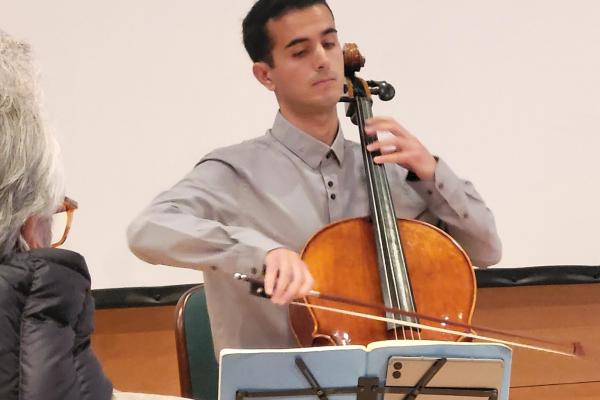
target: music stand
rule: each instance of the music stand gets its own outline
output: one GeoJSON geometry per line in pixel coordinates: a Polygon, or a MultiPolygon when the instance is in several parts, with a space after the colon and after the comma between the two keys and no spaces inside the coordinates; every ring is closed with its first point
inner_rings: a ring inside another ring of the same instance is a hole
{"type": "Polygon", "coordinates": [[[418,341],[390,341],[373,347],[355,346],[268,350],[225,350],[221,353],[219,385],[219,400],[278,399],[319,400],[376,400],[382,398],[386,400],[458,400],[473,399],[508,400],[511,353],[511,349],[503,345],[476,343],[453,343],[418,341]]]}

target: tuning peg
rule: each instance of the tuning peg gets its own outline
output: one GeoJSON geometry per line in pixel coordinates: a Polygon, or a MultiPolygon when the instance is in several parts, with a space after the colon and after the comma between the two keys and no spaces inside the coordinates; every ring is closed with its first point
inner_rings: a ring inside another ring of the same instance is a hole
{"type": "Polygon", "coordinates": [[[371,81],[373,80],[367,82],[368,86],[372,88],[371,93],[377,95],[383,101],[388,101],[392,99],[395,95],[395,90],[393,86],[385,81],[371,81]]]}

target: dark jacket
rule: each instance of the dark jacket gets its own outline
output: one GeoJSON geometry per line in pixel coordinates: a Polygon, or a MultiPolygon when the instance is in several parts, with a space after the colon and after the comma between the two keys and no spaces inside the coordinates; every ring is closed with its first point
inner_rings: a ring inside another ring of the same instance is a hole
{"type": "Polygon", "coordinates": [[[94,303],[90,290],[90,277],[85,261],[81,255],[67,250],[41,249],[12,255],[0,260],[0,400],[107,400],[112,398],[112,384],[104,374],[90,346],[90,337],[93,330],[94,303]]]}

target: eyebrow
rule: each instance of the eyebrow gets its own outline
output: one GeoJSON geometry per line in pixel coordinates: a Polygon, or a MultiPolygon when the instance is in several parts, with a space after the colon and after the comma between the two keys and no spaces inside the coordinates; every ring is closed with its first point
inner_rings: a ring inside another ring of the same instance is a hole
{"type": "MultiPolygon", "coordinates": [[[[307,38],[296,38],[292,40],[285,46],[285,49],[289,48],[296,45],[310,40],[307,38]]],[[[322,32],[320,36],[325,36],[332,33],[336,33],[338,32],[335,28],[331,27],[322,32]]]]}

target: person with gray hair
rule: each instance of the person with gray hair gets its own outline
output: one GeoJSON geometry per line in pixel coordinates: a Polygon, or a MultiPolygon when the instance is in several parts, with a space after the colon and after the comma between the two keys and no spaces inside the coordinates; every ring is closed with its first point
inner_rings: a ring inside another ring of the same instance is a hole
{"type": "Polygon", "coordinates": [[[110,399],[113,391],[111,382],[104,374],[90,346],[94,305],[90,292],[90,276],[82,256],[73,252],[51,248],[52,215],[59,207],[64,195],[64,181],[60,163],[57,143],[47,130],[41,115],[35,73],[29,45],[19,41],[0,31],[0,366],[0,398],[4,400],[19,399],[110,399]]]}
{"type": "Polygon", "coordinates": [[[33,68],[30,58],[30,52],[27,44],[11,40],[5,33],[0,32],[0,133],[0,232],[0,256],[5,256],[16,250],[27,250],[29,246],[27,239],[34,240],[34,246],[50,239],[41,235],[50,233],[44,227],[61,200],[64,192],[64,185],[58,159],[58,147],[55,140],[45,129],[40,116],[39,103],[39,94],[35,89],[33,68]],[[22,234],[34,236],[25,238],[22,234]]]}
{"type": "Polygon", "coordinates": [[[74,251],[52,248],[65,240],[69,224],[66,224],[61,241],[52,244],[52,225],[53,213],[66,211],[70,216],[77,203],[64,196],[64,180],[57,142],[47,129],[41,116],[40,99],[29,45],[16,40],[0,30],[0,400],[18,400],[41,399],[47,400],[172,399],[176,397],[117,392],[104,373],[90,346],[90,338],[93,331],[94,302],[90,292],[91,284],[90,275],[83,257],[74,251]]]}

